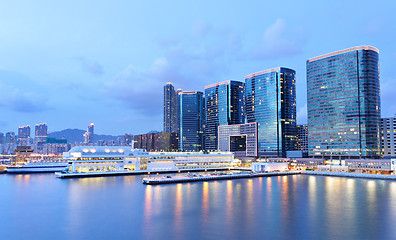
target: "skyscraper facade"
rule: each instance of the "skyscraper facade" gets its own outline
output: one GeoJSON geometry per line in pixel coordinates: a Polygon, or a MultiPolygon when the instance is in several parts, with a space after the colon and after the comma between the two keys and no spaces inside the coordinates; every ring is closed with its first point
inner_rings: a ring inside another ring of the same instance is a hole
{"type": "Polygon", "coordinates": [[[161,132],[157,132],[155,133],[151,133],[136,135],[134,137],[134,148],[137,149],[144,149],[147,151],[168,151],[177,150],[178,148],[178,134],[176,133],[161,132]]]}
{"type": "Polygon", "coordinates": [[[47,127],[46,123],[41,123],[43,124],[36,124],[35,127],[35,139],[36,143],[41,142],[45,142],[47,137],[48,137],[47,127]]]}
{"type": "Polygon", "coordinates": [[[178,109],[179,111],[178,102],[178,95],[173,86],[172,83],[168,82],[164,87],[164,111],[163,130],[164,132],[177,133],[178,133],[179,129],[179,118],[178,109]]]}
{"type": "Polygon", "coordinates": [[[306,151],[308,151],[308,127],[305,123],[304,125],[298,125],[296,126],[297,130],[297,150],[306,151]]]}
{"type": "Polygon", "coordinates": [[[183,150],[192,151],[201,151],[204,147],[204,114],[204,100],[203,93],[198,91],[185,91],[179,93],[179,111],[180,119],[179,117],[180,124],[179,145],[179,149],[183,150]]]}
{"type": "Polygon", "coordinates": [[[5,143],[8,144],[15,144],[16,138],[15,133],[13,132],[7,132],[5,136],[5,143]]]}
{"type": "Polygon", "coordinates": [[[282,67],[277,67],[248,75],[245,77],[246,107],[246,112],[247,122],[257,122],[258,139],[257,146],[259,156],[269,156],[286,157],[286,151],[292,151],[296,149],[296,105],[295,74],[294,70],[282,67]]]}
{"type": "Polygon", "coordinates": [[[387,118],[382,118],[381,121],[380,129],[381,147],[382,152],[384,157],[392,157],[396,156],[396,117],[391,117],[387,118]]]}
{"type": "Polygon", "coordinates": [[[84,133],[84,137],[86,145],[87,144],[92,144],[94,141],[94,124],[92,123],[90,124],[89,124],[87,128],[87,132],[84,133]]]}
{"type": "Polygon", "coordinates": [[[309,141],[308,146],[309,155],[327,157],[380,157],[379,129],[380,121],[380,97],[379,74],[379,50],[370,46],[361,46],[346,49],[312,58],[307,61],[307,96],[309,141]]]}
{"type": "Polygon", "coordinates": [[[22,145],[27,145],[30,139],[30,125],[26,125],[28,126],[23,126],[18,128],[18,143],[22,145]]]}
{"type": "Polygon", "coordinates": [[[228,80],[210,85],[205,87],[205,107],[206,111],[205,136],[205,150],[218,150],[218,126],[224,125],[241,124],[245,122],[244,105],[245,104],[244,97],[244,83],[241,82],[228,80]]]}

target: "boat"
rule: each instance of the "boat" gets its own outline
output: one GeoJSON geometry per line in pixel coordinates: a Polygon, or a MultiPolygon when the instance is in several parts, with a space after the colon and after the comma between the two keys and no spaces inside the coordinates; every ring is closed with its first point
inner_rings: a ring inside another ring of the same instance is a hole
{"type": "Polygon", "coordinates": [[[68,163],[68,160],[60,159],[55,159],[57,160],[50,159],[52,160],[43,160],[36,162],[30,162],[23,165],[19,165],[9,166],[6,169],[7,173],[39,173],[52,172],[56,172],[63,171],[66,167],[68,163]]]}
{"type": "Polygon", "coordinates": [[[0,166],[0,174],[8,172],[6,170],[6,166],[0,166]]]}

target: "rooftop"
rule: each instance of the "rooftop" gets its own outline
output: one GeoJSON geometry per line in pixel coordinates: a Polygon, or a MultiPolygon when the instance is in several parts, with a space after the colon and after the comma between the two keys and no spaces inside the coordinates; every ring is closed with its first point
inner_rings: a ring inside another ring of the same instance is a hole
{"type": "Polygon", "coordinates": [[[282,67],[275,67],[277,68],[273,68],[265,70],[250,74],[246,76],[245,75],[245,79],[259,75],[261,75],[267,73],[280,71],[282,69],[293,70],[288,68],[282,67]]]}
{"type": "Polygon", "coordinates": [[[317,61],[318,60],[330,57],[337,55],[338,55],[349,52],[363,50],[371,50],[376,52],[379,53],[379,51],[377,48],[370,46],[358,46],[350,48],[349,48],[333,52],[322,55],[316,57],[310,58],[307,62],[317,61]]]}

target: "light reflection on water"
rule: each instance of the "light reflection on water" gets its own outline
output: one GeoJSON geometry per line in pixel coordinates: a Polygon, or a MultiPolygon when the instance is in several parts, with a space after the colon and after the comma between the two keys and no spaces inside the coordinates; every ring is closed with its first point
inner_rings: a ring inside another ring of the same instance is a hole
{"type": "Polygon", "coordinates": [[[36,175],[0,175],[0,204],[4,206],[0,220],[1,239],[54,239],[87,239],[229,239],[391,239],[396,233],[392,226],[396,219],[396,182],[389,181],[311,176],[289,176],[233,180],[152,186],[148,186],[141,183],[142,176],[74,179],[66,180],[54,178],[52,174],[38,174],[36,175]],[[21,222],[25,222],[23,232],[18,227],[21,222]]]}

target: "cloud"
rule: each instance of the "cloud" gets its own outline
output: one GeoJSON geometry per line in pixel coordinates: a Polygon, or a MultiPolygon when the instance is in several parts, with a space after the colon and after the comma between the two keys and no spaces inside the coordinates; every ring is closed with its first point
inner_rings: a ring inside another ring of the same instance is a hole
{"type": "Polygon", "coordinates": [[[175,88],[181,88],[184,90],[196,90],[203,91],[205,86],[214,82],[219,82],[225,80],[221,77],[229,71],[229,66],[230,58],[235,57],[241,45],[239,35],[227,28],[217,28],[199,20],[191,28],[191,35],[187,34],[182,38],[165,38],[157,41],[158,46],[163,50],[163,55],[156,57],[148,67],[144,68],[139,68],[134,63],[128,66],[116,76],[105,84],[106,88],[105,95],[122,102],[131,109],[145,115],[162,114],[163,102],[163,86],[168,82],[172,82],[175,88]]]}
{"type": "Polygon", "coordinates": [[[383,17],[376,17],[368,20],[367,23],[362,26],[362,30],[361,32],[368,35],[376,35],[381,34],[385,20],[383,17]]]}
{"type": "MultiPolygon", "coordinates": [[[[133,65],[129,65],[112,80],[105,83],[105,94],[125,104],[130,108],[140,113],[147,115],[151,114],[155,115],[160,113],[163,99],[162,92],[161,90],[164,84],[160,82],[155,78],[154,79],[152,70],[147,71],[139,68],[133,65]]],[[[153,66],[154,70],[155,66],[153,66]]]]}
{"type": "Polygon", "coordinates": [[[84,71],[96,76],[100,76],[103,75],[104,71],[104,69],[102,65],[95,61],[86,59],[87,58],[81,57],[79,57],[75,59],[78,60],[81,64],[81,69],[84,71]]]}
{"type": "Polygon", "coordinates": [[[167,38],[158,41],[158,45],[164,49],[164,55],[158,58],[163,60],[158,66],[159,71],[156,71],[156,77],[163,81],[170,81],[180,85],[180,87],[185,87],[202,89],[206,84],[222,80],[222,76],[227,74],[230,70],[231,62],[240,57],[241,42],[240,35],[228,28],[215,27],[203,21],[196,21],[191,28],[191,35],[186,34],[179,38],[167,38]]]}
{"type": "Polygon", "coordinates": [[[41,112],[49,109],[46,103],[46,99],[43,97],[32,92],[28,92],[21,89],[6,84],[0,81],[0,106],[18,112],[41,112]]]}
{"type": "Polygon", "coordinates": [[[292,27],[288,25],[284,19],[278,18],[276,22],[267,28],[263,33],[262,38],[257,47],[254,48],[252,52],[252,57],[255,59],[264,59],[277,58],[296,55],[302,52],[302,48],[305,44],[306,41],[302,27],[292,27]]]}
{"type": "Polygon", "coordinates": [[[198,37],[202,37],[209,33],[209,32],[212,28],[212,26],[206,22],[201,20],[198,20],[193,23],[192,31],[194,35],[198,37]]]}

